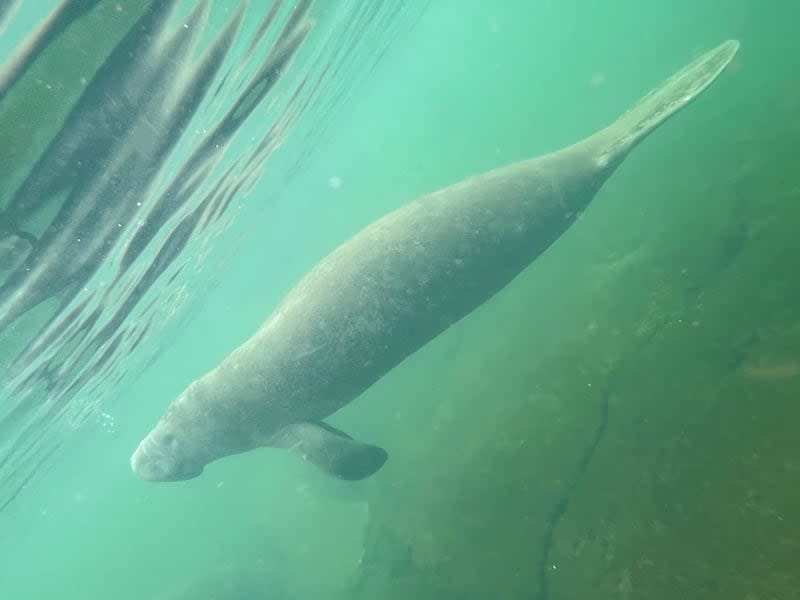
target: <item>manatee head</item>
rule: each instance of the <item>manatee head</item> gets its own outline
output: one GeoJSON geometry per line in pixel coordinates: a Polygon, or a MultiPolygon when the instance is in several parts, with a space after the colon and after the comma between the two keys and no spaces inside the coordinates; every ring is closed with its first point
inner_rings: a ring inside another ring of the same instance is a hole
{"type": "Polygon", "coordinates": [[[131,467],[136,476],[144,480],[158,482],[183,481],[197,477],[202,473],[205,463],[194,457],[187,442],[170,422],[168,415],[143,439],[131,457],[131,467]]]}

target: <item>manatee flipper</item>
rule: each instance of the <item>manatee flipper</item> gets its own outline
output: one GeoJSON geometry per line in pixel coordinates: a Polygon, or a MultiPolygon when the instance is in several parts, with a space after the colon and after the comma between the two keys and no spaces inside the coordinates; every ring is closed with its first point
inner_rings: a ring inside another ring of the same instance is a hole
{"type": "Polygon", "coordinates": [[[346,480],[359,480],[367,477],[379,470],[388,458],[387,452],[382,448],[356,441],[345,433],[322,422],[304,422],[290,425],[284,428],[274,436],[269,445],[288,449],[297,453],[310,462],[335,477],[346,480]]]}

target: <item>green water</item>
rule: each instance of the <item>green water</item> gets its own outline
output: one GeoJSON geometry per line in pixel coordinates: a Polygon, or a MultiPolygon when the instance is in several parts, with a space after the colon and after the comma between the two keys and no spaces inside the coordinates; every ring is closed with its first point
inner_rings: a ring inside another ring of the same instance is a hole
{"type": "Polygon", "coordinates": [[[742,0],[621,2],[489,1],[434,2],[415,29],[397,40],[315,149],[285,149],[309,154],[305,170],[281,190],[269,183],[282,167],[279,157],[244,203],[234,231],[242,240],[216,282],[199,281],[193,293],[209,298],[154,365],[108,404],[119,426],[115,433],[85,432],[2,518],[0,586],[4,598],[385,599],[800,599],[800,437],[800,283],[796,266],[800,248],[800,107],[794,2],[742,0]],[[290,286],[323,256],[370,221],[410,199],[474,173],[563,146],[597,130],[690,59],[730,37],[743,43],[731,66],[707,92],[635,150],[582,217],[548,252],[500,294],[416,354],[330,420],[356,437],[385,446],[391,459],[375,477],[356,484],[336,482],[286,452],[265,449],[215,462],[200,479],[172,486],[138,482],[129,471],[128,456],[175,395],[250,335],[290,286]]]}

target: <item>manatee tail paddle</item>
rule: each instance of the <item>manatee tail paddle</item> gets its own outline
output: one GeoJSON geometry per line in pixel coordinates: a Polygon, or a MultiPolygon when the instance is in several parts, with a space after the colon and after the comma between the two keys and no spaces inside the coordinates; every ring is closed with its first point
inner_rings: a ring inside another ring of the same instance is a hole
{"type": "Polygon", "coordinates": [[[738,50],[740,45],[737,40],[728,40],[699,57],[676,73],[644,97],[616,121],[595,136],[595,142],[602,140],[601,147],[604,151],[596,159],[601,164],[621,161],[640,141],[670,117],[692,102],[696,98],[711,84],[730,62],[738,50]]]}

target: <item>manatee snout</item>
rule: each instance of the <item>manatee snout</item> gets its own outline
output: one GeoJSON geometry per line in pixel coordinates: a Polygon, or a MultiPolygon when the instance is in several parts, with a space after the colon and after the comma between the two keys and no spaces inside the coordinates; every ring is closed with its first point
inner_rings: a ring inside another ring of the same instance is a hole
{"type": "Polygon", "coordinates": [[[157,482],[184,481],[199,476],[203,470],[203,466],[196,466],[180,458],[179,444],[173,435],[154,431],[142,440],[130,460],[132,470],[136,476],[143,480],[157,482]]]}

